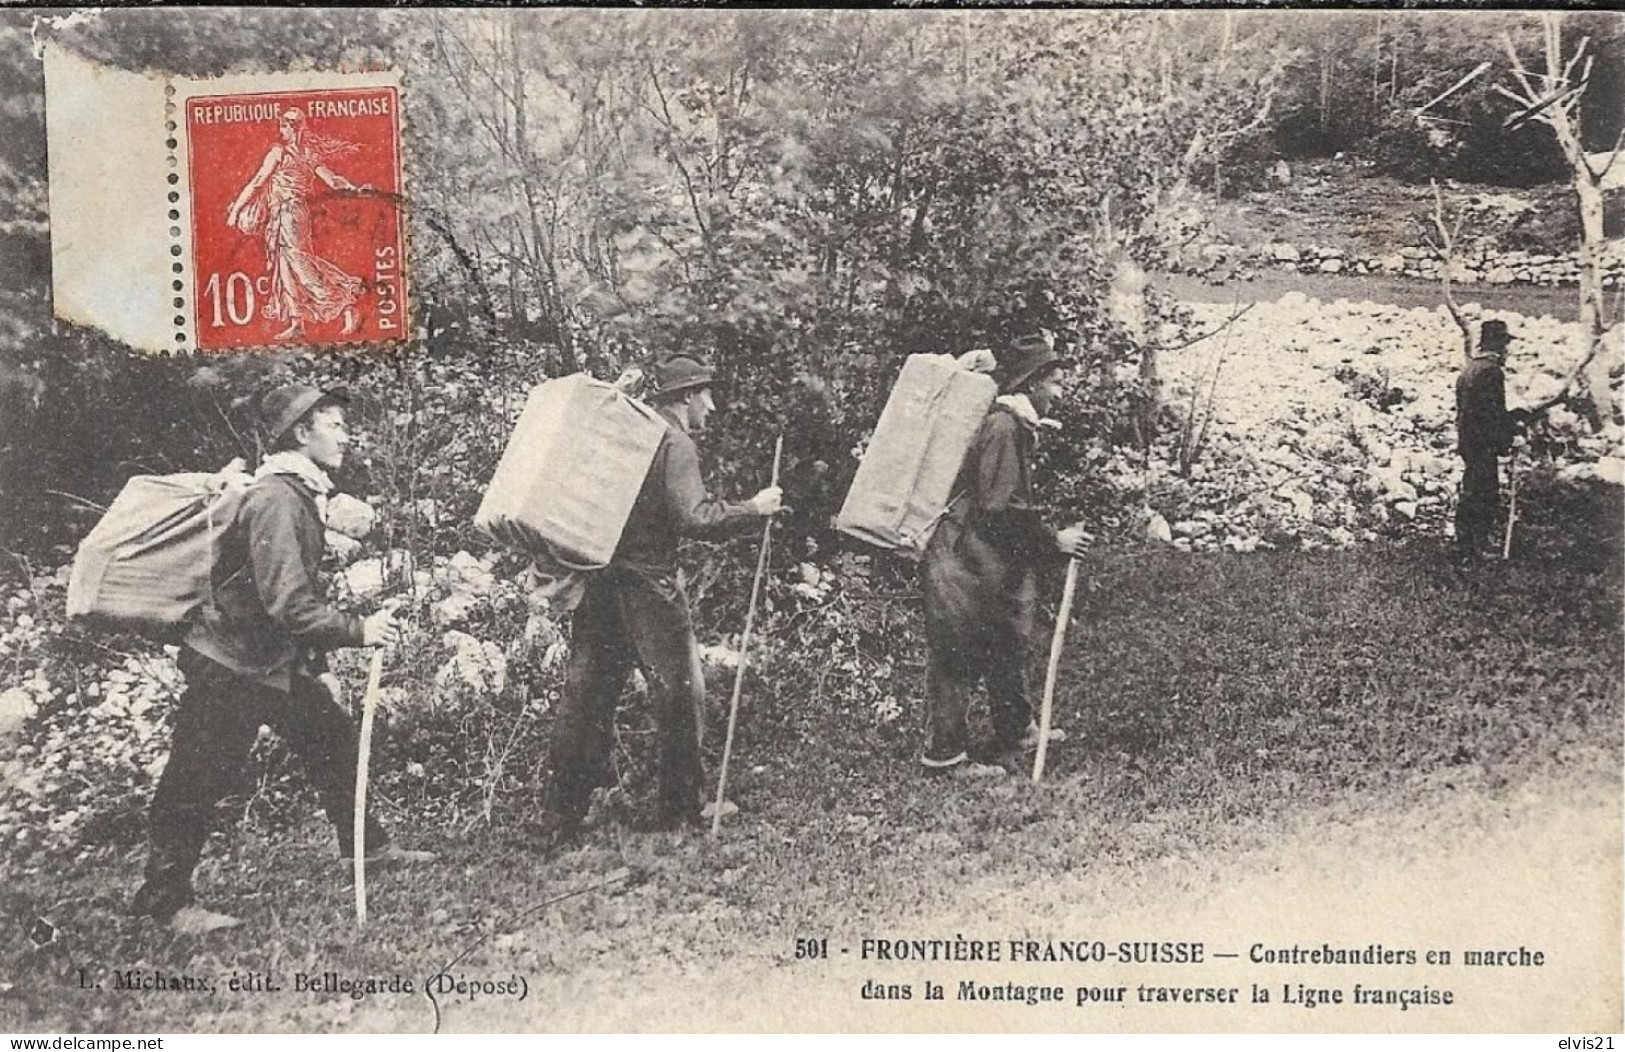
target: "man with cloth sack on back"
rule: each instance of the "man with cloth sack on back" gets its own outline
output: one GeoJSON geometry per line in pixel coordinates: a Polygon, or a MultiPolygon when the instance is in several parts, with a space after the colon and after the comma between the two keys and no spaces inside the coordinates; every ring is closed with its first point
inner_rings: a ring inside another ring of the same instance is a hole
{"type": "Polygon", "coordinates": [[[1024,749],[1038,743],[1025,667],[1037,602],[1036,569],[1082,552],[1088,537],[1078,526],[1056,532],[1043,524],[1031,487],[1031,460],[1040,421],[1061,394],[1060,375],[1066,363],[1042,334],[1031,334],[1015,339],[997,358],[995,374],[1001,393],[972,440],[953,488],[951,502],[928,545],[924,562],[924,592],[929,660],[927,675],[930,741],[920,760],[926,773],[992,776],[1015,772],[1022,765],[1024,749]],[[972,762],[968,717],[972,688],[986,679],[994,739],[972,762]]]}
{"type": "MultiPolygon", "coordinates": [[[[214,601],[187,636],[179,660],[187,685],[176,712],[172,751],[155,791],[149,823],[151,846],[143,884],[132,903],[135,913],[155,916],[183,934],[197,934],[238,925],[238,919],[193,905],[192,875],[213,823],[215,805],[237,785],[261,725],[270,725],[300,757],[339,838],[341,856],[351,852],[358,749],[356,729],[339,702],[339,681],[326,670],[324,651],[338,647],[392,645],[400,634],[387,609],[362,620],[326,603],[316,577],[325,546],[325,505],[333,486],[326,472],[341,466],[348,441],[343,394],[295,384],[272,390],[261,404],[267,455],[237,514],[222,535],[213,572],[214,601]]],[[[370,815],[366,835],[370,863],[407,863],[433,860],[433,854],[396,848],[370,815]]]]}
{"type": "Polygon", "coordinates": [[[701,821],[705,794],[700,750],[705,688],[686,594],[676,558],[680,538],[717,538],[738,532],[782,510],[781,490],[773,485],[741,504],[714,500],[706,492],[693,435],[702,432],[715,406],[711,391],[715,369],[694,356],[678,354],[655,364],[645,398],[668,424],[607,568],[590,573],[572,622],[571,654],[550,742],[551,780],[546,793],[540,848],[547,851],[580,834],[594,789],[603,784],[611,753],[615,712],[626,680],[634,665],[644,672],[659,731],[658,828],[669,829],[701,821]]]}

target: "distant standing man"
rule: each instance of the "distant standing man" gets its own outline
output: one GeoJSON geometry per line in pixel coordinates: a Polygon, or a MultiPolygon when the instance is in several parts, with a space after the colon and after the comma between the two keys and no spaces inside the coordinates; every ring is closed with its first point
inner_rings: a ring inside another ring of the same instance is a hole
{"type": "Polygon", "coordinates": [[[573,620],[571,654],[549,748],[553,773],[545,798],[544,849],[579,835],[594,789],[603,783],[611,753],[614,716],[626,679],[635,665],[644,672],[660,735],[657,827],[667,829],[701,821],[705,795],[701,754],[704,685],[686,593],[675,556],[682,537],[720,537],[737,532],[782,509],[781,489],[770,486],[742,504],[711,499],[705,488],[693,435],[702,432],[716,405],[711,391],[715,370],[696,356],[675,355],[653,367],[647,399],[668,424],[608,567],[589,575],[573,620]]]}
{"type": "MultiPolygon", "coordinates": [[[[238,925],[238,919],[193,905],[192,875],[213,823],[215,805],[237,785],[261,725],[270,725],[300,757],[339,836],[341,856],[351,855],[358,735],[340,702],[338,679],[326,671],[324,652],[337,647],[392,645],[400,633],[387,610],[362,620],[327,605],[316,576],[324,548],[324,510],[332,484],[326,472],[341,465],[348,442],[343,395],[296,385],[270,391],[261,406],[268,454],[232,523],[225,528],[213,574],[214,604],[188,634],[179,660],[187,685],[177,709],[172,751],[154,794],[150,819],[151,848],[142,885],[133,902],[135,913],[157,917],[182,934],[197,934],[238,925]]],[[[435,856],[390,845],[382,828],[369,816],[367,832],[370,859],[380,862],[423,862],[435,856]]]]}
{"type": "Polygon", "coordinates": [[[1510,451],[1517,424],[1528,415],[1522,410],[1507,411],[1505,396],[1504,361],[1511,338],[1505,322],[1492,318],[1482,323],[1478,349],[1456,379],[1457,448],[1465,466],[1455,517],[1456,550],[1458,559],[1473,560],[1482,556],[1485,545],[1494,543],[1500,518],[1500,489],[1499,458],[1510,451]]]}
{"type": "Polygon", "coordinates": [[[921,760],[927,774],[995,775],[1015,772],[1023,762],[1024,747],[1036,746],[1037,736],[1025,666],[1035,616],[1038,568],[1083,554],[1086,535],[1078,526],[1056,532],[1043,523],[1031,486],[1031,460],[1040,421],[1061,394],[1060,376],[1065,364],[1045,337],[1034,333],[1014,340],[999,357],[996,375],[1002,392],[975,435],[953,488],[950,504],[925,553],[924,592],[929,659],[927,678],[930,739],[921,760]],[[985,678],[995,738],[973,763],[968,723],[971,690],[985,678]]]}

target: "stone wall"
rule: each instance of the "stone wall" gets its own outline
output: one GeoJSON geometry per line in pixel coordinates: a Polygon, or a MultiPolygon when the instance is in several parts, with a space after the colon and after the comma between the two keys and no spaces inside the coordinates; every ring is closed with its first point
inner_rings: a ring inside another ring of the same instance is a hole
{"type": "MultiPolygon", "coordinates": [[[[1217,242],[1204,245],[1174,268],[1187,273],[1207,274],[1222,270],[1234,273],[1237,268],[1272,269],[1308,274],[1387,275],[1437,281],[1442,275],[1443,261],[1427,246],[1410,246],[1382,255],[1367,255],[1337,248],[1271,243],[1260,248],[1217,242]]],[[[1464,285],[1530,285],[1548,287],[1570,287],[1578,285],[1580,265],[1576,254],[1548,255],[1519,252],[1469,254],[1453,262],[1452,280],[1464,285]]],[[[1625,241],[1615,241],[1605,247],[1604,288],[1617,288],[1625,281],[1625,241]]]]}

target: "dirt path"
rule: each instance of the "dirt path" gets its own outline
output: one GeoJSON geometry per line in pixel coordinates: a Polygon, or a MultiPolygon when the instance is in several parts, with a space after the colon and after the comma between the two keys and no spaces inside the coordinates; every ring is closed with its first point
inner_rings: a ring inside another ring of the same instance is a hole
{"type": "MultiPolygon", "coordinates": [[[[609,961],[574,974],[533,976],[534,994],[525,1001],[450,1007],[445,1025],[452,1030],[815,1030],[1400,1031],[1616,1031],[1620,1029],[1620,785],[1605,755],[1588,762],[1539,772],[1514,786],[1491,791],[1471,767],[1416,784],[1403,796],[1348,800],[1272,822],[1244,822],[1210,833],[1201,852],[1170,851],[1158,864],[1081,866],[1039,886],[1013,886],[996,871],[958,888],[949,910],[913,911],[914,890],[884,876],[885,859],[874,859],[880,893],[898,904],[887,931],[830,937],[828,961],[790,961],[791,930],[723,959],[609,961]],[[862,960],[861,936],[934,939],[1025,940],[1203,943],[1200,964],[904,963],[862,960]],[[1364,965],[1255,963],[1256,949],[1311,952],[1326,946],[1416,952],[1416,964],[1364,965]],[[959,1000],[963,981],[985,988],[1035,984],[1061,988],[1062,1004],[959,1000]],[[1407,1007],[1350,1004],[1356,986],[1451,996],[1453,1004],[1407,1007]],[[1240,1004],[1139,1003],[1139,986],[1234,992],[1240,1004]],[[1523,951],[1540,952],[1541,964],[1467,967],[1464,951],[1523,951]],[[867,980],[911,990],[908,1003],[868,1001],[860,993],[867,980]],[[1076,1006],[1078,988],[1124,990],[1125,1002],[1076,1006]],[[1299,986],[1338,992],[1344,1003],[1307,1007],[1299,986]],[[921,1003],[925,979],[943,984],[945,1001],[921,1003]],[[1425,963],[1427,950],[1452,950],[1450,965],[1425,963]],[[1271,994],[1270,1005],[1251,1004],[1254,983],[1271,994]]],[[[1182,817],[1167,814],[1130,828],[1130,834],[1161,839],[1182,817]]],[[[356,1018],[361,1029],[412,1027],[403,1017],[356,1018]]]]}

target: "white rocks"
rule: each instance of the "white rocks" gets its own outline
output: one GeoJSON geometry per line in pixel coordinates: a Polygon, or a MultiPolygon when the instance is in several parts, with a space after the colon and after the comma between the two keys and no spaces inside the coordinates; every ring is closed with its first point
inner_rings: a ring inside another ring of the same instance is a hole
{"type": "Polygon", "coordinates": [[[446,633],[442,638],[442,644],[453,651],[451,658],[436,672],[435,684],[443,689],[460,685],[477,693],[501,693],[507,683],[507,660],[500,647],[491,642],[482,642],[468,633],[454,630],[446,633]]]}
{"type": "Polygon", "coordinates": [[[330,497],[327,503],[327,529],[359,541],[365,539],[373,530],[377,517],[376,512],[368,504],[349,495],[340,493],[330,497]]]}
{"type": "Polygon", "coordinates": [[[14,687],[0,693],[0,739],[11,737],[20,732],[24,723],[35,711],[34,695],[22,688],[14,687]]]}
{"type": "MultiPolygon", "coordinates": [[[[1225,365],[1215,388],[1214,413],[1201,470],[1151,487],[1168,532],[1147,520],[1147,538],[1195,551],[1252,550],[1268,538],[1283,547],[1343,547],[1401,533],[1446,534],[1461,469],[1454,451],[1454,381],[1462,363],[1461,333],[1444,309],[1402,308],[1360,301],[1319,302],[1292,292],[1273,303],[1261,303],[1226,330],[1225,365]]],[[[1571,323],[1479,310],[1476,316],[1504,316],[1517,335],[1508,381],[1510,404],[1530,405],[1538,388],[1554,390],[1576,361],[1576,327],[1571,323]]],[[[1613,424],[1603,435],[1591,435],[1575,415],[1560,411],[1547,419],[1587,461],[1622,453],[1625,430],[1613,424]]],[[[1199,345],[1161,359],[1170,390],[1191,390],[1211,368],[1212,350],[1199,345]]],[[[1220,304],[1187,304],[1199,330],[1223,324],[1233,308],[1220,304]]],[[[1580,470],[1586,478],[1618,474],[1625,460],[1580,470]]],[[[1158,454],[1171,463],[1173,435],[1164,435],[1158,454]]]]}
{"type": "Polygon", "coordinates": [[[1312,497],[1294,485],[1290,483],[1277,489],[1277,495],[1287,500],[1293,508],[1293,513],[1300,519],[1307,521],[1314,521],[1315,505],[1312,497]]]}
{"type": "Polygon", "coordinates": [[[711,667],[727,670],[734,670],[738,668],[740,657],[738,650],[723,644],[712,644],[700,648],[699,653],[702,663],[711,667]]]}
{"type": "Polygon", "coordinates": [[[344,534],[328,529],[325,534],[326,551],[342,566],[353,562],[362,549],[362,542],[344,534]]]}
{"type": "Polygon", "coordinates": [[[449,561],[447,568],[454,590],[465,590],[478,595],[488,595],[495,586],[495,580],[488,567],[495,561],[490,559],[483,562],[466,551],[458,551],[449,561]]]}
{"type": "Polygon", "coordinates": [[[431,608],[431,616],[437,627],[449,627],[464,623],[481,602],[481,597],[465,591],[457,591],[434,603],[431,608]]]}
{"type": "Polygon", "coordinates": [[[337,575],[345,587],[356,597],[364,598],[380,594],[388,578],[399,580],[411,575],[411,554],[402,550],[393,550],[384,556],[362,559],[350,565],[337,575]]]}
{"type": "Polygon", "coordinates": [[[1604,457],[1594,462],[1583,462],[1567,465],[1559,469],[1558,478],[1571,482],[1602,481],[1617,485],[1625,484],[1625,460],[1615,457],[1604,457]]]}
{"type": "Polygon", "coordinates": [[[381,558],[370,558],[355,563],[346,568],[340,576],[350,591],[358,597],[366,598],[379,593],[383,589],[385,573],[385,564],[381,558]]]}

